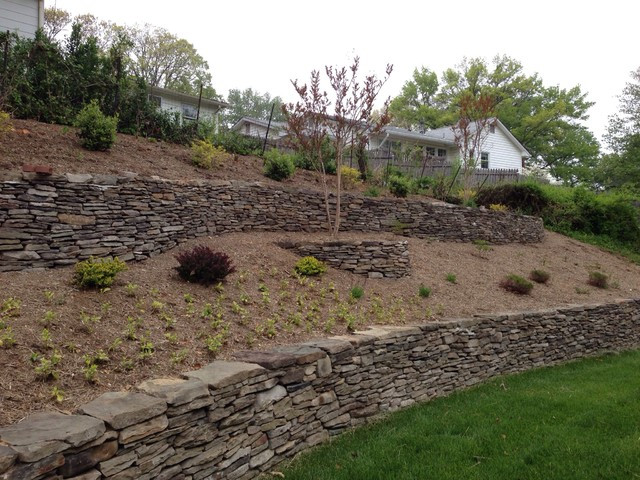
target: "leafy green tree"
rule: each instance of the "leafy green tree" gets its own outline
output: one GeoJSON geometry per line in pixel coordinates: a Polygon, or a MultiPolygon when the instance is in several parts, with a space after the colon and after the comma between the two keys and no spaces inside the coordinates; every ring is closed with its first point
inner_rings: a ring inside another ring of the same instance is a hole
{"type": "Polygon", "coordinates": [[[45,36],[51,41],[55,41],[56,37],[69,25],[71,24],[73,19],[70,13],[67,11],[55,7],[51,8],[45,8],[44,17],[44,23],[43,28],[45,36]]]}
{"type": "Polygon", "coordinates": [[[640,67],[635,71],[631,72],[631,81],[626,84],[619,98],[619,112],[610,117],[605,141],[612,152],[602,156],[596,171],[596,182],[606,188],[624,188],[640,194],[640,67]]]}
{"type": "Polygon", "coordinates": [[[126,30],[133,44],[130,54],[131,62],[130,66],[133,74],[142,78],[150,85],[171,89],[198,96],[201,84],[203,87],[203,95],[208,98],[213,98],[217,96],[215,91],[211,86],[211,77],[208,64],[191,43],[184,39],[179,38],[165,29],[152,26],[148,24],[142,27],[133,27],[126,30]]]}
{"type": "Polygon", "coordinates": [[[272,106],[274,103],[273,118],[274,121],[283,121],[285,117],[282,111],[282,99],[278,96],[273,97],[267,92],[262,94],[250,88],[244,90],[234,89],[229,90],[227,100],[232,106],[224,110],[221,116],[221,122],[230,127],[243,117],[251,117],[259,119],[268,120],[272,106]]]}
{"type": "Polygon", "coordinates": [[[592,133],[581,123],[588,118],[588,110],[592,105],[578,86],[568,89],[552,86],[545,86],[538,74],[527,75],[521,63],[507,56],[496,56],[491,63],[481,58],[464,59],[457,67],[445,70],[438,81],[434,72],[425,68],[415,71],[412,79],[406,83],[400,95],[393,100],[391,109],[395,116],[394,123],[417,130],[422,126],[429,128],[457,122],[461,99],[469,95],[475,98],[485,94],[495,100],[495,115],[527,149],[532,155],[530,166],[548,169],[551,174],[568,182],[576,182],[583,166],[595,163],[599,152],[599,145],[592,133]]]}

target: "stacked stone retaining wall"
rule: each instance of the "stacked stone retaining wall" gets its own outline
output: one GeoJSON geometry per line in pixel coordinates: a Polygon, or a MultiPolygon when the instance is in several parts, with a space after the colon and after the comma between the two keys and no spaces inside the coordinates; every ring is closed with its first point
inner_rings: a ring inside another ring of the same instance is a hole
{"type": "Polygon", "coordinates": [[[355,274],[367,276],[371,278],[400,278],[410,275],[410,261],[407,241],[331,241],[333,242],[299,243],[280,243],[281,247],[292,250],[301,256],[311,256],[324,261],[334,268],[350,271],[355,274]]]}
{"type": "MultiPolygon", "coordinates": [[[[146,178],[72,174],[45,177],[25,173],[21,179],[0,182],[0,271],[46,268],[71,264],[90,256],[118,256],[125,260],[142,259],[169,250],[181,242],[200,236],[243,231],[296,231],[313,232],[326,231],[325,207],[321,193],[254,183],[211,181],[181,182],[146,178]]],[[[495,244],[540,242],[544,234],[542,221],[538,218],[423,201],[400,199],[376,199],[344,194],[341,230],[353,232],[393,232],[407,236],[465,242],[481,239],[495,244]]]]}
{"type": "Polygon", "coordinates": [[[510,373],[613,350],[636,348],[640,345],[640,299],[607,304],[561,308],[547,311],[485,316],[428,323],[417,326],[375,328],[358,334],[281,347],[267,352],[248,351],[237,354],[237,361],[216,361],[200,369],[185,373],[183,378],[151,380],[140,385],[137,392],[108,393],[81,407],[76,415],[40,412],[15,425],[0,429],[0,479],[27,480],[44,478],[169,480],[252,479],[290,457],[380,413],[391,411],[465,388],[499,374],[510,373]]]}

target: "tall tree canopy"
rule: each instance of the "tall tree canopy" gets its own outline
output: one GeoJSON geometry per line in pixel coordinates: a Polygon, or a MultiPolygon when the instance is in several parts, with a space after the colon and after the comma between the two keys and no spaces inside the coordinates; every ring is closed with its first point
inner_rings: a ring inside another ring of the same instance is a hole
{"type": "Polygon", "coordinates": [[[74,17],[64,10],[50,8],[45,10],[44,32],[50,40],[55,40],[71,24],[80,26],[77,36],[83,41],[93,37],[99,50],[106,53],[115,45],[125,54],[126,69],[136,76],[143,79],[148,85],[157,86],[195,95],[199,94],[200,86],[203,86],[203,96],[216,99],[217,95],[211,84],[211,75],[208,64],[191,43],[171,33],[165,29],[149,25],[139,26],[121,26],[111,22],[101,20],[90,14],[79,15],[74,17]]]}
{"type": "Polygon", "coordinates": [[[640,193],[640,67],[631,73],[631,81],[627,82],[619,98],[619,112],[609,117],[609,123],[605,139],[611,153],[602,156],[596,175],[596,182],[603,187],[612,188],[618,188],[622,187],[640,193]]]}
{"type": "Polygon", "coordinates": [[[406,82],[399,96],[392,101],[390,110],[394,116],[394,123],[411,129],[432,128],[454,123],[458,120],[461,99],[466,96],[490,95],[495,101],[495,114],[532,155],[531,165],[546,168],[555,176],[570,182],[575,180],[580,169],[595,164],[599,151],[599,146],[594,136],[582,123],[588,116],[587,111],[594,104],[588,101],[578,85],[567,90],[556,86],[545,86],[538,74],[526,75],[521,63],[507,56],[496,56],[490,63],[481,58],[464,59],[457,67],[445,70],[440,77],[427,68],[416,69],[411,80],[406,82]]]}
{"type": "Polygon", "coordinates": [[[282,99],[278,96],[273,97],[267,92],[262,94],[250,88],[244,90],[234,89],[229,90],[227,101],[232,105],[224,110],[221,116],[221,122],[229,128],[244,116],[251,117],[264,120],[268,120],[272,106],[275,102],[275,107],[273,111],[273,121],[284,121],[284,115],[282,112],[282,99]]]}

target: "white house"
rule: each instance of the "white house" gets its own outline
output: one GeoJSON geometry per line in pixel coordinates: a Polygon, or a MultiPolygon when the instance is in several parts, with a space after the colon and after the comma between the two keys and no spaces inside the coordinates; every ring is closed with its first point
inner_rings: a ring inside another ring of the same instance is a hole
{"type": "Polygon", "coordinates": [[[182,120],[191,121],[206,119],[212,120],[216,126],[216,130],[219,123],[219,114],[220,110],[231,105],[218,100],[203,98],[159,87],[149,87],[149,98],[160,107],[162,111],[174,113],[179,113],[182,120]]]}
{"type": "Polygon", "coordinates": [[[0,32],[10,31],[26,38],[33,38],[37,29],[44,25],[44,0],[0,0],[0,32]]]}
{"type": "MultiPolygon", "coordinates": [[[[435,161],[450,164],[460,156],[452,126],[444,127],[423,132],[410,131],[403,128],[388,125],[380,134],[370,138],[369,147],[377,158],[392,158],[402,145],[416,147],[422,150],[435,161]]],[[[531,156],[524,147],[499,120],[495,119],[483,134],[479,152],[475,153],[478,169],[517,169],[519,173],[523,173],[524,163],[531,156]]]]}
{"type": "Polygon", "coordinates": [[[231,128],[231,130],[249,136],[258,137],[264,139],[267,132],[267,128],[269,127],[269,139],[276,140],[286,135],[285,126],[286,128],[286,122],[272,121],[270,127],[267,120],[262,120],[250,117],[243,117],[234,124],[231,128]]]}

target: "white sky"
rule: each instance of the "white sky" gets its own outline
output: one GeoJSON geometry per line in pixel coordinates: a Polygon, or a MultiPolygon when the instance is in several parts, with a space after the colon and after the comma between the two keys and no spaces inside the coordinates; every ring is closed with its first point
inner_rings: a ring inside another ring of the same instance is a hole
{"type": "Polygon", "coordinates": [[[538,72],[545,84],[569,88],[579,84],[594,103],[587,126],[600,138],[604,132],[608,116],[617,110],[617,96],[630,78],[629,73],[640,66],[640,45],[637,27],[640,16],[640,3],[635,0],[584,1],[566,0],[542,0],[524,2],[515,0],[471,1],[405,1],[384,2],[353,0],[325,0],[310,2],[302,0],[237,0],[215,1],[193,0],[45,0],[46,7],[56,6],[74,14],[91,13],[100,18],[122,24],[148,23],[165,28],[192,43],[209,64],[215,89],[225,97],[230,88],[248,88],[280,96],[286,101],[296,100],[290,79],[308,80],[311,69],[323,69],[325,65],[348,65],[354,54],[360,55],[363,72],[382,75],[387,62],[394,64],[394,72],[382,93],[384,97],[397,95],[416,67],[425,66],[439,73],[459,63],[464,56],[490,59],[497,54],[506,54],[520,61],[528,74],[538,72]]]}

